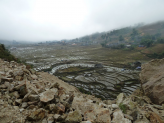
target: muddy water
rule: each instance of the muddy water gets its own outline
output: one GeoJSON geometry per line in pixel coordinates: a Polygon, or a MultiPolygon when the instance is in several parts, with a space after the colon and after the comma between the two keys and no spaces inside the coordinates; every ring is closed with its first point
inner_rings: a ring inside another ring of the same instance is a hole
{"type": "Polygon", "coordinates": [[[60,65],[56,67],[54,67],[50,73],[53,74],[68,83],[81,89],[84,89],[85,91],[95,95],[102,98],[107,99],[115,99],[118,94],[122,92],[126,94],[127,95],[131,94],[136,88],[140,87],[140,83],[138,81],[139,75],[139,71],[125,70],[123,70],[119,68],[107,66],[103,66],[103,68],[96,68],[95,69],[94,64],[63,64],[65,65],[60,65]],[[73,67],[75,68],[73,69],[69,70],[73,67]],[[78,67],[78,71],[77,69],[78,67]]]}

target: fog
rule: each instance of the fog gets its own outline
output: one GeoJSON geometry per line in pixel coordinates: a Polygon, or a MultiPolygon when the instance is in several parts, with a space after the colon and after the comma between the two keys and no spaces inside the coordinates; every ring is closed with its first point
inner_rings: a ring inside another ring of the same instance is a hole
{"type": "Polygon", "coordinates": [[[77,38],[87,34],[91,34],[95,32],[101,32],[111,30],[115,28],[119,28],[127,26],[131,26],[138,23],[150,23],[158,21],[164,20],[164,15],[163,17],[164,9],[164,0],[25,0],[1,0],[0,3],[0,39],[10,40],[14,40],[21,41],[19,40],[33,41],[56,40],[77,38]]]}

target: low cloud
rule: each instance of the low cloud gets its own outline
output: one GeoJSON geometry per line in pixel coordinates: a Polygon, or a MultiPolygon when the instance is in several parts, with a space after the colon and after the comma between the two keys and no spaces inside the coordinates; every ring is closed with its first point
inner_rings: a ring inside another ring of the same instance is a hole
{"type": "Polygon", "coordinates": [[[0,24],[1,25],[0,32],[0,39],[15,40],[37,41],[50,40],[56,40],[76,38],[79,37],[96,32],[107,31],[112,29],[117,28],[133,25],[141,22],[146,23],[150,23],[162,20],[164,20],[163,11],[164,13],[164,0],[124,0],[123,1],[117,0],[72,0],[31,0],[26,1],[16,0],[6,0],[4,1],[0,1],[0,17],[1,15],[0,24]]]}

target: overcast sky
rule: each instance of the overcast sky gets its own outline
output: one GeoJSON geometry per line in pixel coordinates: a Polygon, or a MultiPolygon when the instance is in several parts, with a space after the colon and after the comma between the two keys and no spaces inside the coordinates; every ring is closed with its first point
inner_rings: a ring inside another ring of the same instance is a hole
{"type": "Polygon", "coordinates": [[[19,41],[21,40],[32,41],[55,40],[68,39],[77,38],[85,35],[90,34],[97,32],[107,31],[112,29],[117,28],[133,25],[141,22],[148,23],[156,22],[157,21],[164,20],[164,0],[0,0],[0,39],[15,40],[19,41]]]}

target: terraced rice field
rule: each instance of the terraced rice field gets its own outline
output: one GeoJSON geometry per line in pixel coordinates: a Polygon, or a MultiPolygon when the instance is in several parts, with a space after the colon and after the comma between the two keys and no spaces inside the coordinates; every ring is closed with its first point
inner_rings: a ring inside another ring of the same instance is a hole
{"type": "Polygon", "coordinates": [[[138,51],[132,51],[122,50],[103,48],[100,45],[83,47],[85,46],[67,46],[58,44],[56,45],[41,45],[37,46],[33,45],[24,47],[18,47],[14,50],[10,52],[22,60],[24,60],[28,63],[33,64],[35,70],[40,71],[42,70],[47,71],[57,76],[70,84],[83,89],[88,92],[92,94],[100,96],[102,98],[108,99],[112,99],[116,97],[121,91],[128,95],[133,92],[136,88],[141,87],[137,80],[138,79],[139,71],[127,70],[122,71],[122,68],[128,64],[139,60],[143,63],[149,61],[147,60],[151,60],[138,51]],[[72,67],[79,67],[86,68],[92,68],[81,71],[63,72],[63,71],[68,69],[72,67]],[[105,67],[101,68],[94,68],[94,65],[98,63],[101,64],[105,67]],[[60,71],[62,74],[59,74],[60,71]]]}

